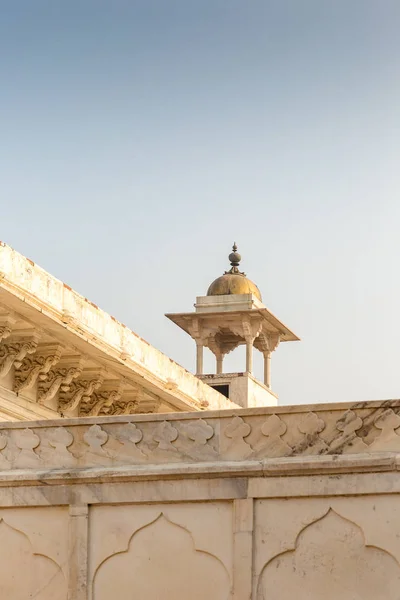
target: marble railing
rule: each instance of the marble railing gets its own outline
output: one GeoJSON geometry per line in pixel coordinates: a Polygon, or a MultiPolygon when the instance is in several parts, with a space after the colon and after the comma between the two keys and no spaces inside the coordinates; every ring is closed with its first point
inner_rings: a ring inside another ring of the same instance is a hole
{"type": "Polygon", "coordinates": [[[140,466],[142,471],[155,465],[168,466],[199,463],[209,470],[213,467],[208,463],[253,464],[263,465],[268,464],[305,465],[317,459],[332,464],[343,455],[386,455],[400,452],[400,401],[396,401],[280,407],[231,411],[220,411],[163,415],[137,415],[133,416],[71,419],[25,423],[0,423],[0,470],[71,470],[97,467],[108,468],[140,466]]]}

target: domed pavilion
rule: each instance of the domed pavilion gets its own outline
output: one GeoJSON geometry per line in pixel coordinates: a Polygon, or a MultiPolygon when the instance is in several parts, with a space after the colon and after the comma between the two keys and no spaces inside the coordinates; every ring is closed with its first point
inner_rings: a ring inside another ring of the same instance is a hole
{"type": "Polygon", "coordinates": [[[247,278],[246,274],[239,269],[241,258],[235,242],[229,258],[231,268],[211,283],[205,296],[196,297],[195,312],[187,313],[167,314],[166,316],[186,332],[195,340],[197,350],[196,373],[198,377],[225,395],[234,402],[244,407],[272,405],[277,404],[277,396],[271,391],[271,355],[281,342],[300,340],[297,336],[272,314],[262,302],[261,292],[255,283],[247,278]],[[246,367],[244,373],[223,373],[223,358],[241,345],[246,345],[246,367]],[[253,376],[253,348],[261,352],[264,358],[264,379],[263,384],[253,376]],[[203,374],[203,353],[204,347],[210,348],[216,359],[216,374],[203,374]]]}

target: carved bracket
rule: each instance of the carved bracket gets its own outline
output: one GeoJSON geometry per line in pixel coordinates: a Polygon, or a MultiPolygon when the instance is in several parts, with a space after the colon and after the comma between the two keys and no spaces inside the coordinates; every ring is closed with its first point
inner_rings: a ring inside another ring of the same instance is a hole
{"type": "Polygon", "coordinates": [[[0,342],[2,341],[11,335],[13,325],[16,323],[17,319],[12,314],[9,314],[5,315],[1,315],[0,318],[0,342]]]}
{"type": "MultiPolygon", "coordinates": [[[[82,403],[90,403],[93,393],[100,388],[104,380],[104,376],[100,373],[95,373],[90,379],[88,376],[80,378],[71,382],[68,390],[60,390],[59,399],[59,407],[62,412],[74,411],[82,403]]],[[[85,371],[82,375],[85,376],[85,371]]]]}
{"type": "Polygon", "coordinates": [[[274,352],[277,348],[280,342],[280,334],[272,334],[268,335],[264,333],[261,333],[258,338],[255,344],[258,350],[259,350],[264,354],[270,353],[274,352]]]}
{"type": "Polygon", "coordinates": [[[101,414],[114,414],[109,412],[109,411],[113,405],[121,399],[124,388],[124,382],[122,379],[120,382],[116,382],[110,389],[100,390],[94,390],[90,398],[81,403],[79,412],[80,416],[97,416],[101,414]]]}
{"type": "Polygon", "coordinates": [[[59,360],[61,356],[61,346],[54,346],[39,350],[39,348],[33,358],[25,357],[21,363],[15,365],[15,372],[14,391],[18,393],[31,389],[38,379],[45,380],[50,370],[59,360]]]}
{"type": "Polygon", "coordinates": [[[70,390],[70,386],[73,380],[80,376],[82,372],[82,368],[79,366],[71,366],[69,367],[59,368],[50,370],[46,379],[39,381],[38,388],[38,403],[43,404],[52,400],[60,389],[64,392],[68,392],[70,390]]]}
{"type": "Polygon", "coordinates": [[[0,348],[0,378],[7,375],[13,365],[17,368],[21,368],[24,358],[29,354],[34,354],[37,349],[37,341],[32,339],[24,341],[6,344],[3,344],[0,348]]]}

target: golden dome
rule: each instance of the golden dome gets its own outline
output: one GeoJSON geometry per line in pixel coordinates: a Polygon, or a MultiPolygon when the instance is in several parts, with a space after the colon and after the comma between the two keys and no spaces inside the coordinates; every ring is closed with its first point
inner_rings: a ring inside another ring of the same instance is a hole
{"type": "Polygon", "coordinates": [[[234,243],[233,251],[229,256],[232,268],[214,281],[210,285],[207,292],[207,296],[239,294],[254,294],[261,302],[262,299],[260,291],[255,283],[254,283],[246,277],[245,273],[240,272],[238,268],[241,258],[240,254],[237,253],[237,247],[234,243]]]}

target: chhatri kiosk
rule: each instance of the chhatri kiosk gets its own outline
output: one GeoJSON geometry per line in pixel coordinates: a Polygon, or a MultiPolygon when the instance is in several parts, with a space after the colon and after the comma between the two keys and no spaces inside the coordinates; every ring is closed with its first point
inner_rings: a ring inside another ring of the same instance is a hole
{"type": "Polygon", "coordinates": [[[210,284],[206,296],[196,297],[195,312],[188,313],[168,314],[166,316],[185,331],[195,340],[197,350],[196,373],[199,378],[237,404],[245,408],[259,406],[277,405],[277,396],[271,389],[271,355],[281,342],[300,340],[295,334],[272,314],[262,302],[260,290],[239,268],[241,257],[234,243],[232,252],[229,256],[231,268],[210,284]],[[245,372],[237,373],[223,373],[224,357],[241,345],[246,345],[246,363],[245,372]],[[264,383],[253,377],[253,348],[261,352],[264,358],[264,383]],[[204,347],[210,348],[216,359],[216,374],[203,374],[203,353],[204,347]]]}

